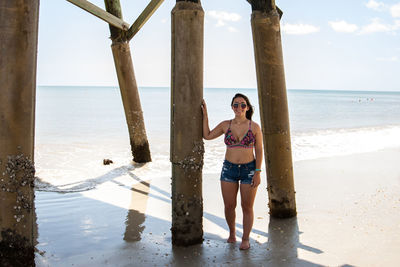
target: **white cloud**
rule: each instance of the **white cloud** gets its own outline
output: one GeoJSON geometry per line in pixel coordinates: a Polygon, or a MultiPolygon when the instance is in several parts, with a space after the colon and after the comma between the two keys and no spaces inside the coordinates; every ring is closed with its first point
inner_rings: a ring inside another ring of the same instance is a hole
{"type": "Polygon", "coordinates": [[[400,17],[400,3],[396,4],[390,7],[390,12],[393,17],[396,18],[400,17]]]}
{"type": "Polygon", "coordinates": [[[235,13],[230,13],[223,11],[222,11],[211,10],[206,12],[206,15],[211,18],[217,20],[217,22],[216,26],[223,26],[227,23],[225,22],[236,22],[240,20],[241,18],[241,16],[239,14],[235,13]]]}
{"type": "Polygon", "coordinates": [[[232,26],[228,27],[228,30],[231,32],[238,32],[238,30],[234,27],[230,27],[232,26]]]}
{"type": "Polygon", "coordinates": [[[393,25],[393,30],[395,30],[400,29],[400,20],[395,20],[394,27],[393,25]]]}
{"type": "Polygon", "coordinates": [[[379,2],[372,0],[371,0],[366,3],[367,8],[368,8],[379,11],[384,10],[382,9],[386,6],[385,5],[383,2],[379,2]]]}
{"type": "Polygon", "coordinates": [[[393,56],[391,57],[381,57],[377,58],[377,61],[394,62],[400,61],[398,60],[400,59],[396,56],[393,56]]]}
{"type": "Polygon", "coordinates": [[[314,25],[302,24],[292,24],[286,23],[286,24],[282,26],[282,30],[287,34],[294,35],[303,35],[315,33],[319,31],[320,30],[319,27],[313,26],[314,25]]]}
{"type": "Polygon", "coordinates": [[[396,25],[393,26],[388,24],[383,24],[380,20],[379,18],[374,18],[371,23],[365,26],[363,26],[360,32],[360,34],[367,34],[381,32],[391,32],[391,31],[396,29],[396,25]]]}
{"type": "Polygon", "coordinates": [[[206,11],[206,21],[208,17],[211,21],[215,21],[216,20],[215,26],[218,27],[222,27],[226,26],[225,28],[230,32],[235,32],[239,31],[235,28],[229,25],[230,22],[236,22],[240,20],[241,20],[241,16],[239,14],[235,13],[230,13],[223,11],[209,10],[211,11],[206,11]]]}
{"type": "Polygon", "coordinates": [[[333,30],[337,32],[352,33],[358,30],[358,26],[354,24],[347,23],[346,21],[342,20],[340,21],[330,21],[329,23],[333,30]]]}
{"type": "Polygon", "coordinates": [[[214,25],[217,27],[225,26],[227,24],[222,20],[218,20],[217,24],[214,25]]]}

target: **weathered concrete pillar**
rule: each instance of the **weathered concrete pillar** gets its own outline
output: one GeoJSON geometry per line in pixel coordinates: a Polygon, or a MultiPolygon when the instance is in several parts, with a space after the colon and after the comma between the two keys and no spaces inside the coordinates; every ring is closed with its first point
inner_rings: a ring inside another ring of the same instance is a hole
{"type": "Polygon", "coordinates": [[[35,110],[36,75],[38,27],[39,0],[2,0],[0,6],[0,266],[34,266],[34,242],[33,231],[34,209],[34,132],[35,110]]]}
{"type": "Polygon", "coordinates": [[[135,78],[129,44],[128,42],[117,42],[112,44],[112,50],[116,69],[126,118],[130,137],[130,141],[133,158],[134,161],[139,163],[150,162],[151,160],[149,145],[147,138],[142,110],[137,86],[135,78]]]}
{"type": "Polygon", "coordinates": [[[291,146],[288,107],[284,71],[280,29],[280,17],[273,0],[270,10],[265,5],[261,5],[265,10],[257,10],[258,6],[253,5],[253,10],[251,18],[257,77],[259,103],[264,145],[265,160],[267,171],[267,178],[269,201],[270,214],[274,217],[284,218],[296,216],[296,209],[291,146]]]}
{"type": "MultiPolygon", "coordinates": [[[[123,31],[115,27],[110,25],[111,38],[112,42],[112,51],[120,89],[128,128],[130,137],[131,151],[132,151],[133,161],[140,163],[150,162],[151,158],[148,140],[147,138],[142,110],[133,66],[129,43],[123,31]]],[[[105,0],[106,11],[122,19],[122,14],[119,0],[105,0]]]]}
{"type": "Polygon", "coordinates": [[[203,239],[202,219],[203,213],[202,186],[202,170],[204,149],[202,135],[202,115],[200,106],[203,98],[203,56],[204,12],[200,3],[179,1],[172,11],[172,65],[171,90],[171,152],[170,159],[172,163],[172,243],[179,246],[186,246],[201,243],[203,239]]]}

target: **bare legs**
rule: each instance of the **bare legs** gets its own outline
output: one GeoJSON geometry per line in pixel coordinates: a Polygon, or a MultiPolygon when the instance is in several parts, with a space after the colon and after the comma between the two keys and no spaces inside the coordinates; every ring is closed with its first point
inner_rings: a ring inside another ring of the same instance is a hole
{"type": "MultiPolygon", "coordinates": [[[[254,219],[253,206],[257,188],[253,188],[250,184],[240,184],[241,203],[243,214],[243,231],[242,242],[239,249],[247,249],[250,247],[249,240],[249,235],[251,231],[254,219]]],[[[224,202],[225,210],[225,217],[229,228],[230,234],[227,242],[232,243],[236,241],[235,232],[235,223],[236,213],[235,213],[237,193],[240,186],[236,183],[221,181],[221,186],[222,194],[224,202]]]]}
{"type": "Polygon", "coordinates": [[[250,248],[249,237],[253,225],[254,217],[253,206],[255,197],[256,195],[257,188],[251,187],[251,185],[249,184],[240,184],[241,203],[243,215],[243,231],[242,242],[240,246],[240,249],[245,250],[250,248]]]}
{"type": "Polygon", "coordinates": [[[228,243],[232,243],[236,242],[235,227],[235,221],[236,215],[235,213],[237,194],[239,186],[238,183],[236,183],[221,181],[221,188],[224,204],[225,217],[229,228],[230,233],[227,241],[228,243]]]}

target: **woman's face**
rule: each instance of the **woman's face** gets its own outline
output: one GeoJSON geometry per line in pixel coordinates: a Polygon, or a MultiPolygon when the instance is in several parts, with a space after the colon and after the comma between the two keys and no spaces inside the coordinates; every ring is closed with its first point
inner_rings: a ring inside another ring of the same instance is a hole
{"type": "Polygon", "coordinates": [[[246,101],[245,99],[241,97],[238,97],[234,99],[232,106],[232,110],[234,111],[235,115],[240,116],[245,116],[246,112],[249,108],[247,105],[246,101]]]}

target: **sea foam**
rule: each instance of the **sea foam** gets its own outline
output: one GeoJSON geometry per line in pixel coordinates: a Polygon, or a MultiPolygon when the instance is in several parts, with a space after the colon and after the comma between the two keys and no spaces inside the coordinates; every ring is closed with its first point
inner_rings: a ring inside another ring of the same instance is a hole
{"type": "MultiPolygon", "coordinates": [[[[169,179],[171,175],[171,164],[169,158],[169,139],[158,139],[150,139],[153,161],[145,164],[137,164],[131,161],[130,147],[127,140],[95,144],[74,143],[67,145],[43,144],[36,148],[37,190],[61,192],[74,192],[90,190],[103,183],[111,181],[118,184],[128,186],[141,181],[162,177],[169,179]],[[114,163],[110,165],[102,165],[103,158],[111,158],[114,163]]],[[[400,124],[382,127],[369,127],[349,129],[321,130],[298,133],[292,133],[292,154],[294,162],[305,160],[377,151],[382,149],[400,147],[400,124]]],[[[205,149],[203,174],[215,174],[215,179],[218,179],[225,153],[225,146],[221,137],[215,140],[205,142],[205,149]]]]}

